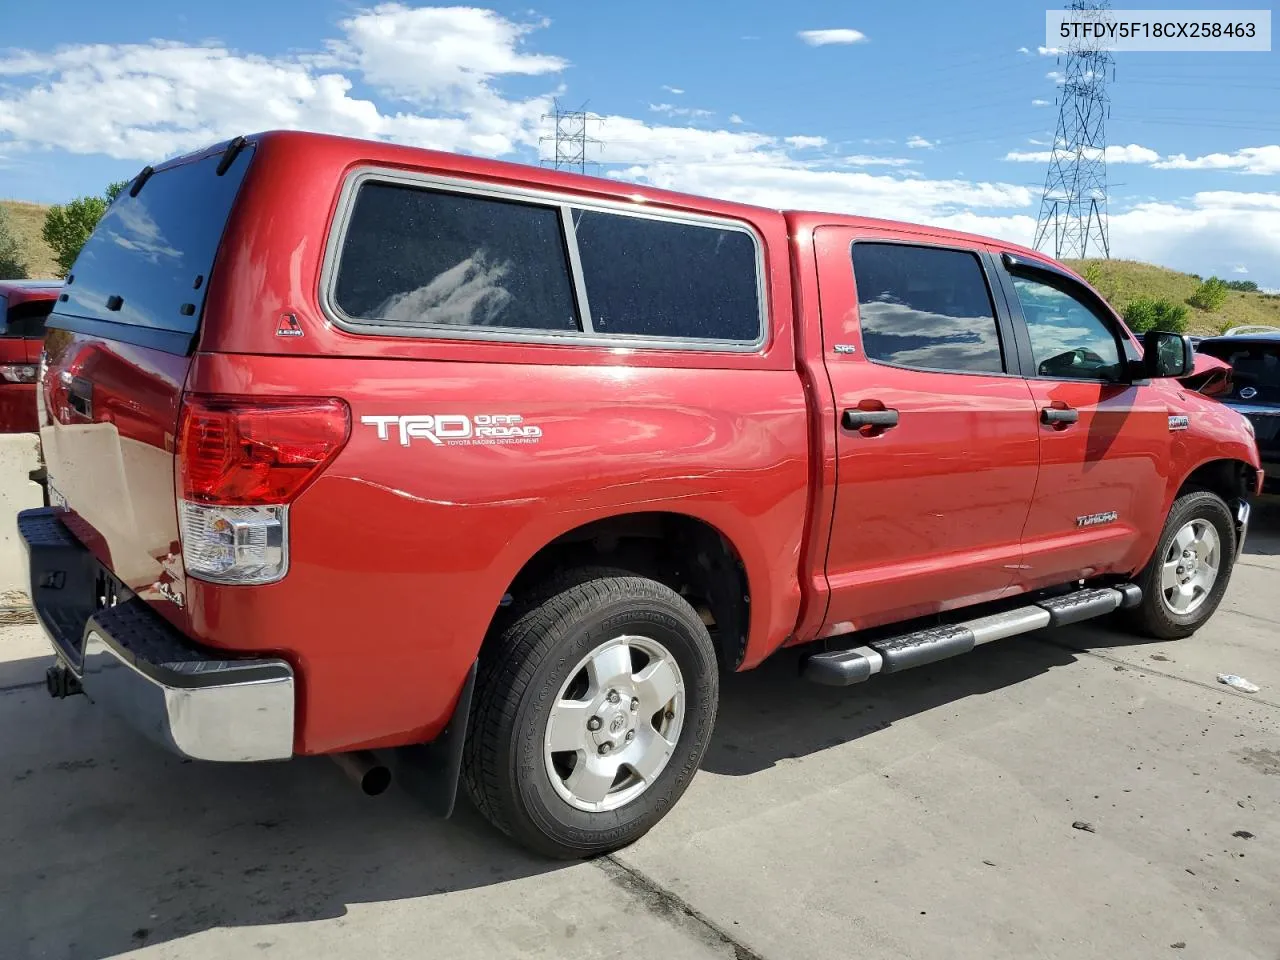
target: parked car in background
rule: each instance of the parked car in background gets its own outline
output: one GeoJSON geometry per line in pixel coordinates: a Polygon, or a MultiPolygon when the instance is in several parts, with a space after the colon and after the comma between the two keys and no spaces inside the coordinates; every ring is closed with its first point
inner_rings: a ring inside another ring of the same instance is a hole
{"type": "Polygon", "coordinates": [[[54,280],[0,280],[0,378],[0,433],[37,432],[36,387],[39,359],[45,333],[45,321],[56,303],[62,282],[54,280]]]}
{"type": "Polygon", "coordinates": [[[768,209],[492,160],[305,133],[275,132],[235,140],[145,169],[114,202],[81,252],[51,320],[39,401],[51,507],[18,515],[30,558],[33,603],[56,651],[47,686],[58,697],[84,692],[180,756],[227,762],[337,754],[369,790],[387,784],[376,750],[393,749],[446,813],[459,780],[494,826],[544,854],[577,858],[624,846],[658,822],[688,787],[712,738],[721,672],[752,668],[783,647],[808,643],[803,675],[818,684],[849,685],[968,652],[981,644],[1124,610],[1135,631],[1167,639],[1189,636],[1213,614],[1226,590],[1260,479],[1254,436],[1240,413],[1179,386],[1195,359],[1186,337],[1153,330],[1137,342],[1106,303],[1073,272],[1038,252],[970,234],[846,215],[768,209]]]}
{"type": "Polygon", "coordinates": [[[1228,364],[1231,369],[1231,388],[1221,399],[1247,417],[1254,427],[1262,464],[1267,473],[1267,489],[1273,491],[1279,489],[1280,471],[1280,328],[1252,326],[1229,331],[1224,336],[1203,339],[1197,348],[1200,354],[1216,358],[1228,364]]]}
{"type": "Polygon", "coordinates": [[[1229,394],[1231,389],[1231,366],[1224,361],[1205,353],[1197,352],[1195,356],[1195,364],[1192,373],[1179,379],[1183,385],[1206,396],[1219,397],[1229,394]]]}

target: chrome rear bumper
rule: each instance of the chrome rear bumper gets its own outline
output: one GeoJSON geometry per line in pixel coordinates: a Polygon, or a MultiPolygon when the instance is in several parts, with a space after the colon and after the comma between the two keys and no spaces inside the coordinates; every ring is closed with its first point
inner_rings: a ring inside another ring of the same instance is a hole
{"type": "Polygon", "coordinates": [[[20,512],[17,526],[30,555],[32,603],[53,647],[58,662],[79,680],[79,686],[92,701],[102,704],[157,743],[185,758],[214,761],[258,761],[288,759],[293,753],[296,693],[294,671],[284,659],[233,659],[199,648],[141,600],[122,590],[115,605],[102,606],[105,582],[115,580],[65,528],[51,509],[20,512]]]}
{"type": "Polygon", "coordinates": [[[83,663],[77,674],[87,695],[120,716],[152,740],[185,758],[213,761],[258,761],[288,759],[293,753],[295,695],[293,670],[286,662],[276,659],[234,660],[210,658],[174,641],[173,631],[137,598],[94,614],[86,624],[83,663]]]}

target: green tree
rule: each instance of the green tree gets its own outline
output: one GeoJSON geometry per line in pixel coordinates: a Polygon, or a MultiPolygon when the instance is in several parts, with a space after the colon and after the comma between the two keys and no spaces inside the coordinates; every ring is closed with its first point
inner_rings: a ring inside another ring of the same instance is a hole
{"type": "Polygon", "coordinates": [[[1147,296],[1139,296],[1130,302],[1124,310],[1123,314],[1125,322],[1133,332],[1141,334],[1151,330],[1159,330],[1182,334],[1187,328],[1187,309],[1185,305],[1175,303],[1167,299],[1147,296]]]}
{"type": "Polygon", "coordinates": [[[1214,311],[1220,308],[1225,302],[1228,296],[1229,289],[1226,282],[1214,276],[1201,283],[1197,289],[1187,301],[1191,305],[1206,311],[1214,311]]]}
{"type": "Polygon", "coordinates": [[[1256,281],[1248,280],[1234,280],[1227,281],[1226,285],[1229,289],[1242,292],[1258,292],[1258,285],[1256,281]]]}
{"type": "Polygon", "coordinates": [[[77,198],[64,205],[55,205],[47,211],[42,231],[42,237],[53,252],[56,261],[63,275],[69,272],[73,263],[110,204],[128,185],[127,181],[109,183],[103,196],[86,196],[77,198]]]}
{"type": "Polygon", "coordinates": [[[28,276],[27,266],[22,257],[17,240],[12,233],[6,211],[0,207],[0,279],[22,279],[28,276]]]}

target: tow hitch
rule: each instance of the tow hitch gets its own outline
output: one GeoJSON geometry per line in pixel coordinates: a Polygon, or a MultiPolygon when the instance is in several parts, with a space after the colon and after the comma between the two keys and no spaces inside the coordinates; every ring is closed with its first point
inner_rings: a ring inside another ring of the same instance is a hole
{"type": "Polygon", "coordinates": [[[79,679],[64,665],[59,663],[48,668],[46,672],[46,690],[53,699],[61,699],[84,693],[79,679]]]}

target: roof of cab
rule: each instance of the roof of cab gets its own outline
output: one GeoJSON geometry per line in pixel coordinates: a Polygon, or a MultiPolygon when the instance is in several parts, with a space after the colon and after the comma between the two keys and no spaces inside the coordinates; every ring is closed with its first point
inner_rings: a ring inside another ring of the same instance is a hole
{"type": "Polygon", "coordinates": [[[0,281],[0,296],[5,296],[11,307],[23,302],[56,299],[63,282],[59,280],[27,280],[5,279],[0,281]]]}

